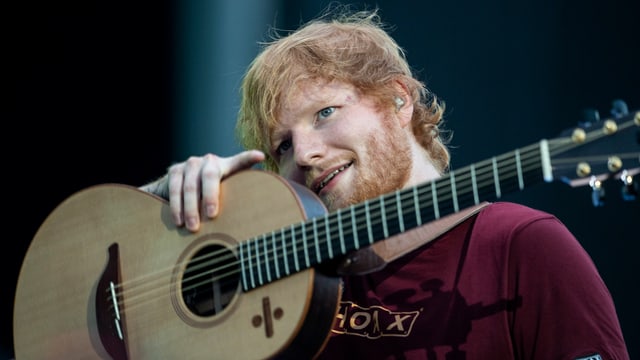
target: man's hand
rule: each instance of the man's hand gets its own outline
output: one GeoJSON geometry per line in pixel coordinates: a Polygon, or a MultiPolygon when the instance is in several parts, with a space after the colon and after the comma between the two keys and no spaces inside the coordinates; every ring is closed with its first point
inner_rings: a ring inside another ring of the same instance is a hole
{"type": "Polygon", "coordinates": [[[222,157],[212,154],[208,154],[201,156],[192,156],[185,161],[170,166],[166,175],[154,182],[139,188],[168,199],[174,221],[177,226],[184,226],[193,233],[200,229],[200,210],[204,211],[209,218],[213,218],[218,214],[219,208],[220,182],[228,176],[238,171],[249,168],[265,159],[264,153],[256,150],[243,151],[231,157],[222,157]]]}

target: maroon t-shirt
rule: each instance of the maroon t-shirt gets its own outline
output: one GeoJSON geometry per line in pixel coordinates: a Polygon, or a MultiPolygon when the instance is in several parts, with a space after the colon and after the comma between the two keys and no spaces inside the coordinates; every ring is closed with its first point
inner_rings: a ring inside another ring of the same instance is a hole
{"type": "Polygon", "coordinates": [[[587,253],[562,223],[550,214],[512,203],[498,202],[486,207],[476,216],[466,221],[432,242],[392,263],[381,271],[363,276],[344,277],[344,292],[339,312],[329,342],[321,355],[321,359],[467,359],[629,359],[612,299],[595,266],[587,253]]]}

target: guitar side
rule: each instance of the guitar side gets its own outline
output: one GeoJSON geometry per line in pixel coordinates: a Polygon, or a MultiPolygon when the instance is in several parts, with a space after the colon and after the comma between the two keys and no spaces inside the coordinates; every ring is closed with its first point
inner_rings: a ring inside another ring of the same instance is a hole
{"type": "Polygon", "coordinates": [[[327,341],[341,292],[339,279],[322,275],[311,268],[245,293],[237,286],[225,307],[214,314],[194,312],[186,300],[182,279],[190,259],[208,246],[232,249],[242,240],[306,219],[309,207],[303,202],[320,200],[305,195],[301,197],[287,182],[266,172],[248,171],[234,175],[221,184],[221,215],[213,221],[204,220],[201,231],[194,234],[173,225],[167,202],[137,189],[122,185],[100,185],[78,192],[59,205],[44,222],[33,239],[22,266],[16,292],[14,311],[14,340],[16,359],[65,358],[168,358],[254,358],[312,357],[327,341]]]}

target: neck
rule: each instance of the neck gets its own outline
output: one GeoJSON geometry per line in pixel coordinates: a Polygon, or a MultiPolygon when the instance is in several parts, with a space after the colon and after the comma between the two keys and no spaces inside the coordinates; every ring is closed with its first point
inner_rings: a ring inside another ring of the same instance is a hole
{"type": "Polygon", "coordinates": [[[414,142],[412,142],[412,168],[409,177],[403,187],[406,188],[435,180],[441,177],[442,173],[434,166],[426,150],[414,142]]]}

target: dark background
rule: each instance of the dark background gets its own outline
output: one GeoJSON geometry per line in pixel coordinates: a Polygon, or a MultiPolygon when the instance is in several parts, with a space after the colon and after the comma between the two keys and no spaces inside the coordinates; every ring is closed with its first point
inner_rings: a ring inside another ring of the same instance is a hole
{"type": "MultiPolygon", "coordinates": [[[[34,1],[2,6],[3,85],[6,89],[2,109],[4,142],[3,181],[8,198],[4,206],[6,234],[2,246],[3,284],[0,325],[0,357],[12,357],[12,317],[13,297],[22,259],[39,225],[58,204],[74,192],[94,184],[112,182],[140,185],[164,173],[167,166],[191,153],[214,152],[225,155],[237,150],[228,129],[237,108],[237,80],[231,81],[223,96],[233,99],[203,112],[221,115],[205,119],[215,127],[208,142],[206,130],[201,138],[190,142],[186,128],[197,128],[198,122],[189,122],[198,108],[186,110],[192,93],[204,97],[204,104],[224,97],[213,92],[198,93],[185,79],[200,79],[204,84],[217,75],[238,79],[270,24],[289,29],[321,12],[327,1],[255,1],[220,2],[236,9],[219,18],[216,11],[197,11],[202,2],[161,0],[150,2],[89,1],[65,2],[34,1]],[[198,55],[198,42],[189,37],[189,13],[207,14],[200,21],[237,27],[222,31],[225,43],[219,46],[204,42],[199,44],[211,50],[208,55],[198,55]],[[198,60],[238,54],[236,42],[249,49],[231,69],[220,63],[203,78],[188,70],[190,62],[207,69],[198,60]],[[234,42],[235,29],[250,27],[259,30],[248,44],[243,38],[234,42]],[[254,21],[258,3],[266,21],[254,21]]],[[[419,78],[447,103],[446,127],[453,131],[452,162],[454,169],[552,136],[582,121],[585,108],[597,109],[602,117],[607,116],[613,99],[625,99],[631,110],[640,107],[640,48],[638,24],[639,1],[580,1],[393,1],[366,3],[369,8],[379,5],[383,19],[395,27],[390,31],[404,49],[419,78]]],[[[554,213],[571,229],[595,261],[613,296],[632,359],[640,356],[640,313],[636,301],[637,272],[639,201],[624,202],[617,196],[620,184],[608,183],[607,206],[593,208],[588,187],[572,188],[558,182],[541,185],[504,198],[554,213]]],[[[353,2],[362,9],[365,3],[353,2]]]]}

